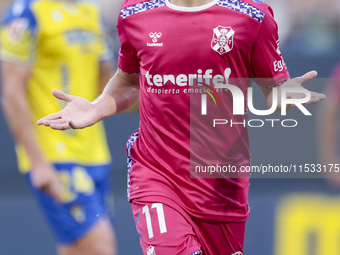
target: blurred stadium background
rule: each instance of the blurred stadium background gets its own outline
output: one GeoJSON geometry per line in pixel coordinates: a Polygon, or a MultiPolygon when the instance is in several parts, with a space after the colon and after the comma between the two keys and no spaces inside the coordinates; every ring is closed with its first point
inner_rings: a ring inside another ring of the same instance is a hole
{"type": "MultiPolygon", "coordinates": [[[[274,178],[254,178],[251,182],[249,199],[251,208],[251,216],[247,224],[245,247],[245,255],[286,255],[290,254],[301,255],[340,255],[340,188],[331,187],[321,176],[302,176],[308,178],[281,178],[277,175],[273,175],[274,178]]],[[[274,10],[281,38],[281,50],[293,78],[299,76],[310,70],[318,70],[319,78],[306,86],[321,92],[331,71],[340,58],[340,0],[267,0],[274,10]]],[[[55,255],[52,236],[22,176],[18,173],[12,140],[0,110],[0,255],[55,255]]],[[[296,128],[284,128],[279,125],[272,127],[266,125],[261,128],[249,128],[251,144],[252,165],[270,164],[274,166],[318,163],[317,148],[315,137],[315,112],[317,105],[310,108],[314,117],[306,117],[297,110],[288,114],[287,118],[299,120],[296,128]]],[[[142,254],[134,224],[129,204],[126,198],[126,172],[125,143],[131,133],[138,128],[139,115],[135,113],[122,113],[105,121],[109,142],[115,165],[112,177],[115,197],[115,226],[117,234],[120,255],[142,254]]],[[[122,0],[98,0],[103,8],[117,51],[119,44],[115,29],[116,19],[122,0]]],[[[1,18],[13,0],[0,0],[0,16],[1,18]]],[[[258,89],[254,99],[256,108],[265,107],[258,89]]],[[[280,115],[272,118],[281,119],[280,115]]]]}

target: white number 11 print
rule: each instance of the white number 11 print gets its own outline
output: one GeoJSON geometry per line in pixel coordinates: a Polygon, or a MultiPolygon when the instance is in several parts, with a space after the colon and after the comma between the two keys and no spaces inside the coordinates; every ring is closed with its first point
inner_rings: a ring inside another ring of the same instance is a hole
{"type": "MultiPolygon", "coordinates": [[[[165,220],[164,212],[162,203],[154,203],[153,205],[152,203],[151,209],[157,208],[157,214],[160,231],[161,234],[166,233],[167,231],[165,220]]],[[[154,237],[151,219],[150,213],[148,205],[145,205],[143,208],[143,214],[145,214],[147,227],[149,238],[150,239],[154,237]]]]}

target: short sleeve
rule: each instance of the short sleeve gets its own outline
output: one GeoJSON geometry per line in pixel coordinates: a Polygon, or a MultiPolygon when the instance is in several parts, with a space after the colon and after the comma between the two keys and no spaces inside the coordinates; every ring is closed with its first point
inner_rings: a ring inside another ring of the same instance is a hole
{"type": "Polygon", "coordinates": [[[18,0],[7,13],[1,27],[0,32],[0,56],[1,60],[30,65],[34,62],[36,57],[37,39],[37,24],[36,19],[34,15],[29,6],[25,6],[24,1],[18,0]]]}
{"type": "Polygon", "coordinates": [[[130,73],[139,73],[140,69],[139,60],[137,55],[137,51],[133,46],[129,40],[126,26],[130,23],[118,19],[118,23],[117,27],[119,36],[120,44],[121,42],[121,47],[119,51],[118,66],[123,72],[130,73]]]}
{"type": "Polygon", "coordinates": [[[289,74],[288,69],[283,59],[279,46],[280,42],[278,34],[278,28],[273,16],[273,12],[269,6],[268,10],[265,14],[265,16],[260,26],[255,39],[251,53],[251,59],[255,82],[261,87],[270,87],[278,85],[284,82],[290,78],[289,74]]]}
{"type": "Polygon", "coordinates": [[[101,20],[100,43],[101,43],[101,55],[100,59],[101,61],[105,61],[112,60],[114,57],[113,46],[113,42],[109,34],[108,27],[103,17],[101,20]]]}

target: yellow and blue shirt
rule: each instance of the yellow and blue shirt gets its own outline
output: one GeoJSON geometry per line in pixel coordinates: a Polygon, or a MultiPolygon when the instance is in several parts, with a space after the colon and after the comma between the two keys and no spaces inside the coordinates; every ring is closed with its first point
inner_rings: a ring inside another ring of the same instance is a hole
{"type": "MultiPolygon", "coordinates": [[[[94,100],[99,94],[99,62],[112,59],[112,52],[98,6],[90,1],[78,1],[72,2],[53,0],[17,0],[7,14],[0,32],[0,54],[1,60],[31,66],[32,70],[28,84],[27,95],[30,106],[31,115],[34,122],[47,115],[61,110],[66,106],[63,102],[54,98],[50,92],[54,89],[58,89],[70,94],[82,97],[90,101],[94,100]]],[[[43,152],[49,161],[55,163],[65,163],[72,162],[85,165],[100,165],[110,163],[111,159],[106,140],[104,128],[102,122],[91,127],[81,130],[56,131],[46,127],[34,125],[35,135],[43,152]]],[[[29,159],[22,146],[18,144],[16,148],[20,172],[28,172],[31,167],[29,159]]]]}

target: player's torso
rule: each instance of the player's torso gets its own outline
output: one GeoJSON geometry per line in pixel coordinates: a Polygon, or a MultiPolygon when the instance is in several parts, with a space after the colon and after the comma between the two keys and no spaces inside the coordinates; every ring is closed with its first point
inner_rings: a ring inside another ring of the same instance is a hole
{"type": "MultiPolygon", "coordinates": [[[[157,139],[158,134],[162,133],[161,141],[149,146],[161,152],[161,142],[180,151],[180,154],[188,156],[189,150],[189,138],[193,133],[192,126],[199,126],[204,134],[211,133],[210,125],[203,120],[201,114],[201,100],[202,88],[209,89],[203,83],[214,88],[219,83],[224,83],[229,78],[251,78],[253,74],[250,58],[253,42],[264,15],[262,11],[249,4],[236,5],[231,1],[214,1],[210,4],[196,9],[175,7],[164,0],[156,0],[130,6],[122,9],[121,13],[122,23],[129,40],[136,51],[139,60],[141,73],[141,131],[157,139]],[[179,143],[186,143],[187,150],[181,150],[185,145],[179,143]],[[150,118],[157,121],[149,122],[150,118]],[[175,135],[179,139],[173,139],[175,135]],[[161,123],[162,127],[156,124],[161,123]],[[165,128],[168,132],[163,132],[165,128]]],[[[233,118],[229,111],[232,107],[231,95],[216,89],[221,98],[224,107],[221,111],[226,113],[219,118],[233,118]]],[[[246,95],[246,90],[249,85],[249,79],[245,79],[237,84],[246,95]]],[[[210,99],[208,108],[215,103],[210,99]]],[[[209,109],[210,118],[213,108],[209,109]]],[[[243,139],[247,140],[247,135],[245,134],[243,139]]],[[[239,134],[244,131],[235,132],[239,134]]],[[[244,153],[248,155],[248,151],[244,153]]]]}
{"type": "Polygon", "coordinates": [[[144,190],[152,189],[142,185],[146,175],[152,179],[161,176],[155,183],[161,183],[163,176],[178,190],[198,191],[213,200],[219,196],[218,192],[224,194],[229,193],[223,189],[229,189],[236,193],[242,194],[242,203],[246,203],[247,180],[242,185],[227,182],[224,178],[216,180],[191,179],[189,171],[196,166],[210,166],[214,164],[239,166],[249,165],[250,159],[247,129],[241,125],[234,126],[214,127],[212,122],[214,118],[232,119],[240,123],[245,119],[245,115],[233,116],[231,94],[215,87],[219,84],[224,83],[229,79],[239,78],[237,85],[245,94],[253,73],[250,56],[254,40],[264,15],[260,10],[244,2],[242,6],[233,5],[242,1],[213,1],[210,5],[190,11],[172,6],[167,1],[156,0],[144,5],[123,8],[121,14],[123,21],[118,25],[123,27],[129,41],[137,53],[141,73],[140,82],[141,111],[140,136],[136,146],[132,150],[132,158],[139,163],[135,168],[132,164],[131,179],[132,197],[145,195],[144,190]],[[208,115],[201,115],[202,94],[207,94],[208,115]],[[217,106],[204,89],[208,90],[209,86],[215,89],[221,100],[221,105],[214,91],[210,90],[216,101],[217,106]],[[152,171],[142,170],[149,167],[152,171]]]}
{"type": "Polygon", "coordinates": [[[269,71],[277,55],[277,38],[273,32],[276,27],[270,8],[260,0],[216,0],[205,6],[194,8],[185,8],[173,6],[168,0],[125,0],[118,26],[122,43],[119,66],[127,72],[141,70],[140,107],[141,119],[138,139],[133,144],[130,151],[132,167],[129,176],[130,199],[155,195],[168,197],[176,201],[193,214],[203,218],[245,221],[249,212],[247,205],[249,178],[229,178],[244,176],[237,171],[242,166],[250,166],[250,155],[245,113],[247,90],[252,77],[271,78],[275,76],[269,71]],[[220,84],[237,86],[243,93],[238,99],[243,98],[244,111],[236,115],[233,111],[235,98],[229,90],[218,88],[220,84]],[[236,175],[226,173],[217,170],[220,166],[236,168],[236,175]],[[228,125],[213,125],[214,119],[224,119],[228,125]],[[258,48],[259,37],[268,42],[262,47],[258,48]],[[216,169],[215,173],[209,174],[209,169],[216,169]],[[270,37],[262,37],[267,30],[270,37]],[[258,72],[262,68],[267,72],[258,72]],[[272,55],[274,59],[270,58],[265,58],[272,55]]]}

